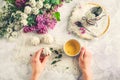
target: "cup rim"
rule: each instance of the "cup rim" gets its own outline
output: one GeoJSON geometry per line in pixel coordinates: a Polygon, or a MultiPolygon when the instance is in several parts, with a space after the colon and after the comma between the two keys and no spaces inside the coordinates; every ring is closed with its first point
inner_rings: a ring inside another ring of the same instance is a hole
{"type": "Polygon", "coordinates": [[[63,49],[66,55],[73,57],[76,56],[80,53],[81,49],[81,45],[79,41],[75,39],[70,39],[66,41],[63,46],[63,49]],[[66,52],[65,47],[65,46],[68,41],[72,41],[70,40],[75,40],[78,44],[80,47],[79,51],[74,55],[70,55],[66,52]]]}

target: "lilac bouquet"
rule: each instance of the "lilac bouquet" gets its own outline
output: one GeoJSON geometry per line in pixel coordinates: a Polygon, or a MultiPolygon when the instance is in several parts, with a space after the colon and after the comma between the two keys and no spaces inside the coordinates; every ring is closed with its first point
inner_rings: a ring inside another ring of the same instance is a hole
{"type": "Polygon", "coordinates": [[[50,29],[54,29],[55,25],[56,25],[57,21],[60,21],[60,13],[58,12],[58,8],[62,6],[65,1],[67,2],[71,0],[5,0],[6,5],[4,6],[3,7],[0,13],[0,20],[2,24],[0,26],[0,37],[12,38],[17,37],[17,36],[19,32],[19,31],[23,30],[24,33],[32,32],[40,34],[46,34],[49,30],[50,29]]]}

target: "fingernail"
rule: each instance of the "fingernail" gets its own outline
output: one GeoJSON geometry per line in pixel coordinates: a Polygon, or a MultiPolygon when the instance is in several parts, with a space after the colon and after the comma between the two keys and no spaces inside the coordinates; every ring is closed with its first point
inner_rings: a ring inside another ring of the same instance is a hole
{"type": "Polygon", "coordinates": [[[43,51],[45,49],[43,48],[39,49],[43,51]]]}
{"type": "Polygon", "coordinates": [[[29,55],[32,57],[32,54],[29,55]]]}
{"type": "Polygon", "coordinates": [[[85,49],[83,48],[82,46],[81,50],[85,49]]]}

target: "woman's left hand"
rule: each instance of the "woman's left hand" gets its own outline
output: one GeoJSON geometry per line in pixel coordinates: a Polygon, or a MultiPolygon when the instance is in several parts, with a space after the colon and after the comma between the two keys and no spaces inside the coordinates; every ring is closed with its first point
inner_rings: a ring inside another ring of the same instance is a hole
{"type": "Polygon", "coordinates": [[[32,56],[32,80],[38,80],[33,78],[38,78],[42,72],[45,66],[48,59],[49,55],[47,56],[43,56],[42,53],[43,52],[43,48],[39,50],[34,54],[36,55],[32,56]]]}

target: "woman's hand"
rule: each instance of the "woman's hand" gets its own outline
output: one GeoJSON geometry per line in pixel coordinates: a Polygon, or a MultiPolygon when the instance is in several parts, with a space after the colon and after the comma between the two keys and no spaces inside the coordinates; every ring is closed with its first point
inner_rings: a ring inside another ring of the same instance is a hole
{"type": "Polygon", "coordinates": [[[92,54],[83,47],[82,47],[79,58],[79,64],[82,70],[86,70],[90,69],[92,57],[92,54]]]}
{"type": "Polygon", "coordinates": [[[90,68],[91,64],[92,56],[91,52],[87,51],[84,47],[82,47],[79,58],[79,64],[81,69],[83,73],[83,76],[84,80],[92,80],[92,76],[91,67],[90,68]]]}
{"type": "Polygon", "coordinates": [[[43,49],[43,48],[39,50],[34,54],[36,55],[32,56],[32,80],[38,80],[39,77],[43,70],[48,59],[49,55],[47,56],[42,55],[43,49]]]}

